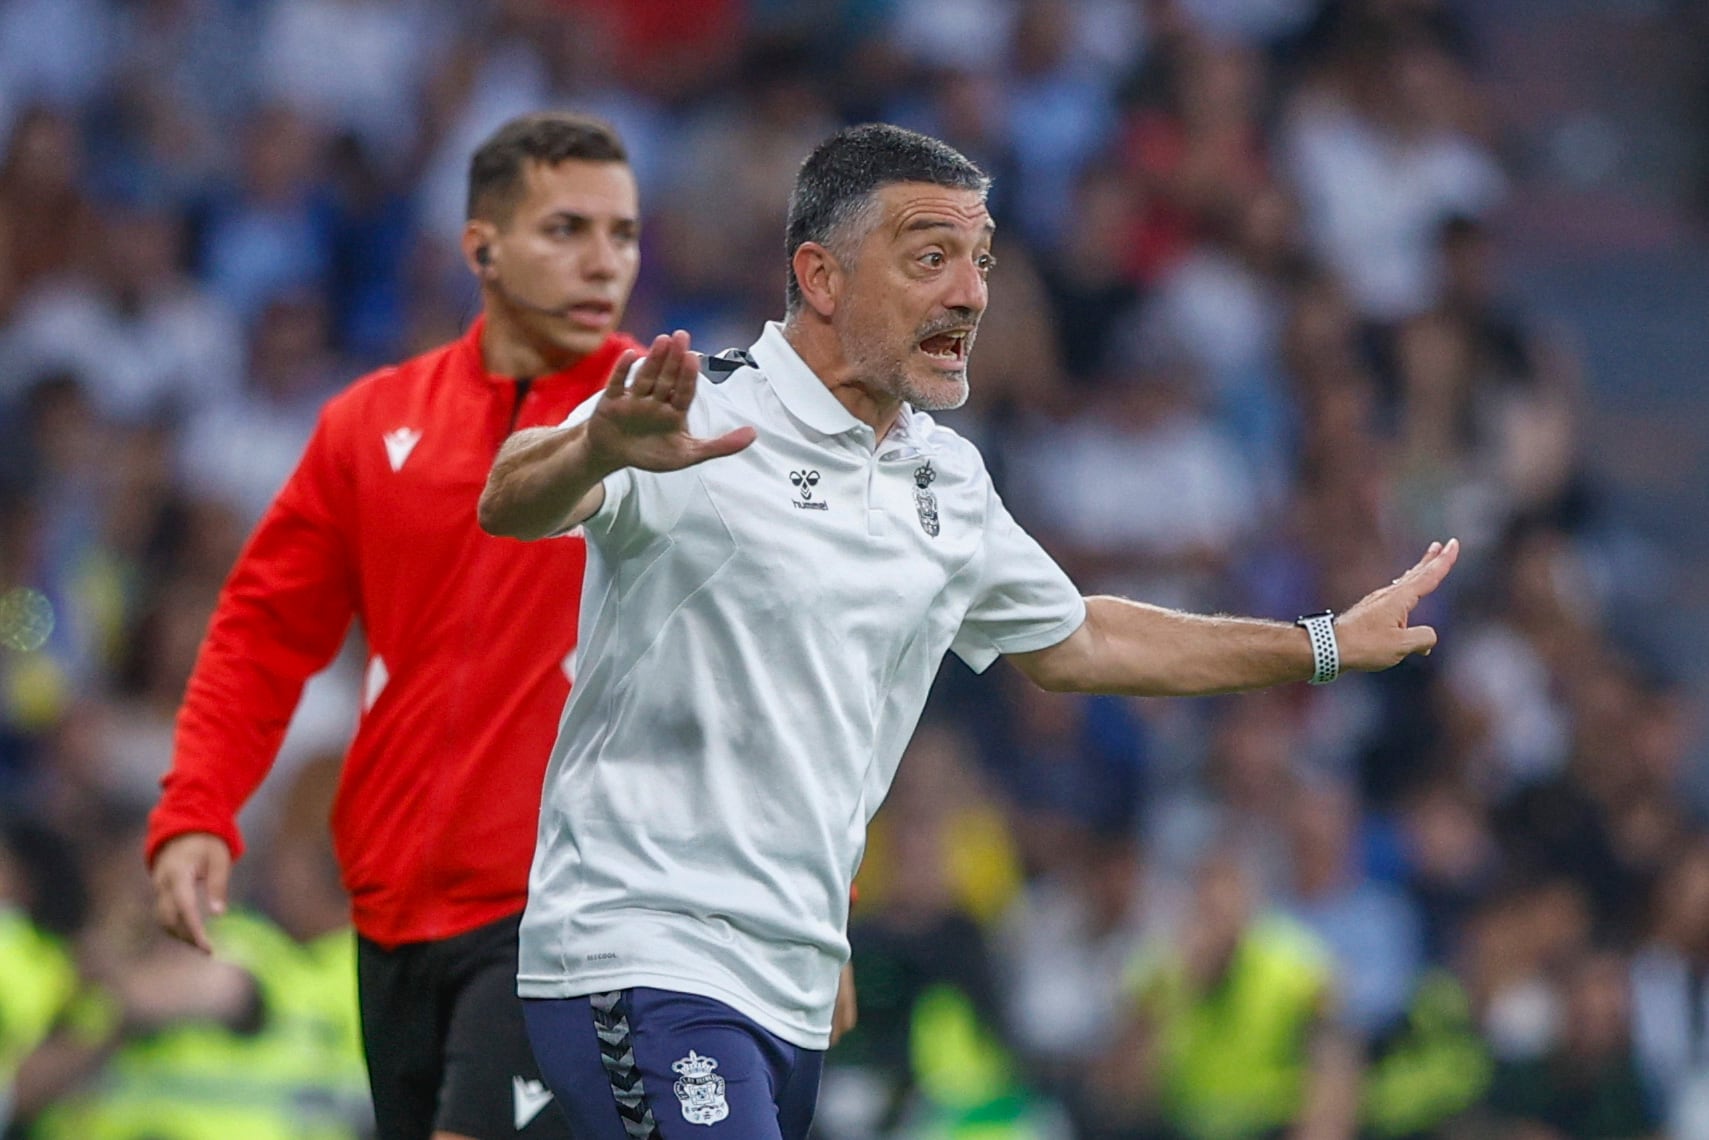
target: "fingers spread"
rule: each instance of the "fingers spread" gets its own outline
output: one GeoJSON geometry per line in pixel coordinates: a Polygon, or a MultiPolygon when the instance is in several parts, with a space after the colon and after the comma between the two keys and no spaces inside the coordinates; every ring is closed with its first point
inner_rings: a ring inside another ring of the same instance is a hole
{"type": "Polygon", "coordinates": [[[641,355],[637,350],[629,349],[620,354],[606,385],[605,394],[609,396],[620,396],[625,390],[629,373],[641,355]]]}
{"type": "Polygon", "coordinates": [[[1432,542],[1422,557],[1395,581],[1401,582],[1426,570],[1436,559],[1443,548],[1442,542],[1432,542]]]}
{"type": "Polygon", "coordinates": [[[686,412],[691,405],[696,391],[700,366],[698,355],[690,353],[690,362],[693,366],[672,388],[670,400],[673,406],[679,411],[686,412]]]}
{"type": "Polygon", "coordinates": [[[680,330],[672,336],[666,360],[652,394],[656,401],[675,403],[675,392],[679,386],[691,382],[698,369],[698,362],[694,354],[688,347],[688,335],[680,330]]]}
{"type": "Polygon", "coordinates": [[[1414,601],[1431,593],[1438,587],[1456,563],[1460,548],[1456,538],[1428,557],[1402,578],[1412,592],[1414,601]]]}
{"type": "Polygon", "coordinates": [[[672,338],[662,335],[655,338],[642,361],[641,366],[630,380],[627,388],[629,395],[642,399],[651,395],[675,346],[672,338]]]}

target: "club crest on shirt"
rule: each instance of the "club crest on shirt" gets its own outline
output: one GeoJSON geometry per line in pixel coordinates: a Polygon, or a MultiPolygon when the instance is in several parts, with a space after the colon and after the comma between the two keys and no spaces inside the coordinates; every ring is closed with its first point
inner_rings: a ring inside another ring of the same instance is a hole
{"type": "Polygon", "coordinates": [[[702,1056],[691,1050],[687,1057],[674,1062],[671,1067],[680,1077],[673,1083],[673,1090],[680,1102],[683,1116],[690,1124],[710,1126],[729,1116],[729,1107],[725,1097],[726,1081],[713,1071],[718,1067],[718,1061],[708,1056],[702,1056]]]}
{"type": "Polygon", "coordinates": [[[935,494],[928,489],[937,476],[935,471],[929,459],[913,472],[916,487],[914,497],[921,526],[927,535],[936,538],[940,531],[939,516],[935,494]]]}

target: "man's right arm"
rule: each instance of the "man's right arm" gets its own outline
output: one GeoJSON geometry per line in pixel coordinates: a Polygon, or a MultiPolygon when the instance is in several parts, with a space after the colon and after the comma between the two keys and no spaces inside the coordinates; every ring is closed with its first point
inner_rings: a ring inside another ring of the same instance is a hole
{"type": "Polygon", "coordinates": [[[605,503],[604,478],[625,468],[656,472],[674,471],[742,450],[754,441],[755,431],[747,426],[708,440],[691,435],[686,420],[695,392],[700,366],[685,331],[671,335],[657,337],[644,357],[628,351],[619,360],[605,388],[582,421],[558,428],[533,429],[512,435],[497,455],[478,506],[479,525],[492,535],[530,540],[551,536],[591,517],[605,503]]]}
{"type": "Polygon", "coordinates": [[[169,933],[207,950],[201,910],[221,910],[229,863],[243,852],[235,817],[272,765],[307,679],[333,659],[356,611],[356,568],[346,535],[350,508],[349,472],[340,462],[324,415],[295,472],[253,532],[222,590],[185,693],[176,726],[172,767],[163,779],[163,794],[150,816],[146,853],[155,883],[157,917],[169,933]]]}
{"type": "Polygon", "coordinates": [[[489,534],[526,540],[544,538],[578,524],[597,512],[605,500],[603,479],[612,472],[596,465],[588,449],[586,422],[564,427],[523,429],[509,437],[496,457],[478,507],[479,526],[489,534]]]}

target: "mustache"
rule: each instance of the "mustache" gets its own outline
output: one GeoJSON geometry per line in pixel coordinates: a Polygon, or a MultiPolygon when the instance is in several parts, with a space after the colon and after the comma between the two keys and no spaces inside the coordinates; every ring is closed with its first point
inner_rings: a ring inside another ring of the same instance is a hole
{"type": "Polygon", "coordinates": [[[952,313],[928,322],[917,329],[917,340],[923,340],[942,334],[964,329],[970,345],[978,328],[978,318],[968,314],[956,314],[952,313]]]}

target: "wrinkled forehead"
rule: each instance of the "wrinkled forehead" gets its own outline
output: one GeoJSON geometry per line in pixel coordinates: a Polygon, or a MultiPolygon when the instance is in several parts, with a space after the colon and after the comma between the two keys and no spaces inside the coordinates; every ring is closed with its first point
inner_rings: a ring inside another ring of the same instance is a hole
{"type": "Polygon", "coordinates": [[[892,240],[901,240],[915,234],[935,232],[976,243],[989,242],[996,228],[988,210],[984,191],[916,182],[900,182],[879,187],[874,196],[880,213],[876,230],[892,240]]]}

